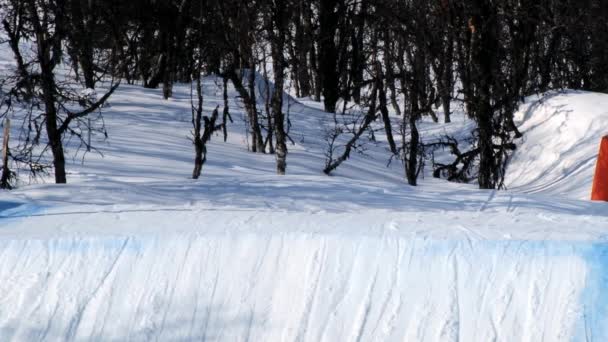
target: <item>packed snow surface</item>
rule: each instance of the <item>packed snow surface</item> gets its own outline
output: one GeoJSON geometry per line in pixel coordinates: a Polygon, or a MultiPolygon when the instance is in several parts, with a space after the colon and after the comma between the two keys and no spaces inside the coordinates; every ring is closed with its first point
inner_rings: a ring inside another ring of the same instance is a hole
{"type": "MultiPolygon", "coordinates": [[[[146,90],[134,85],[121,85],[103,114],[110,137],[92,136],[101,154],[89,153],[82,164],[82,152],[72,145],[67,186],[38,181],[9,192],[0,192],[0,341],[154,341],[608,341],[608,212],[606,204],[579,200],[588,190],[595,156],[608,102],[605,95],[581,93],[552,94],[523,109],[520,124],[526,135],[509,168],[509,191],[480,191],[469,185],[451,184],[426,176],[416,188],[405,185],[401,164],[394,160],[387,166],[390,156],[378,132],[378,143],[368,143],[363,154],[356,153],[330,177],[323,175],[325,137],[334,119],[309,100],[285,97],[291,126],[287,176],[275,176],[274,156],[248,153],[242,104],[230,89],[232,119],[227,142],[214,135],[201,180],[188,179],[193,166],[189,85],[178,85],[171,100],[163,101],[159,90],[146,90]]],[[[471,128],[472,122],[457,113],[452,124],[421,123],[425,140],[471,128]]],[[[223,100],[215,79],[205,78],[205,109],[208,114],[223,100]]]]}

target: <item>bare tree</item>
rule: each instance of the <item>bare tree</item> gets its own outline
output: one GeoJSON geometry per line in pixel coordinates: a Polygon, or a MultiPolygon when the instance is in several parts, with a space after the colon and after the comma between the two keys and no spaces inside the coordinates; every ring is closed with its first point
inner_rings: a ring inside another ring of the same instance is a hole
{"type": "MultiPolygon", "coordinates": [[[[62,17],[66,10],[66,3],[62,0],[48,1],[28,0],[13,2],[8,2],[11,10],[7,11],[7,16],[3,22],[7,23],[14,22],[11,17],[15,12],[16,6],[22,6],[22,17],[18,27],[9,27],[12,32],[27,30],[34,45],[35,57],[25,62],[16,61],[30,67],[19,70],[18,81],[13,89],[21,84],[32,84],[34,98],[23,107],[28,108],[33,113],[39,105],[42,109],[42,113],[38,115],[26,115],[24,120],[31,121],[23,127],[36,126],[35,132],[27,131],[39,136],[43,126],[52,155],[55,178],[55,183],[67,183],[63,137],[67,135],[79,138],[82,144],[88,145],[82,134],[82,127],[91,128],[82,120],[90,114],[99,110],[116,89],[120,82],[112,84],[107,92],[97,100],[87,95],[83,96],[67,82],[58,82],[58,77],[65,77],[57,75],[56,68],[62,58],[62,42],[66,36],[66,24],[62,17]],[[84,123],[76,128],[71,127],[74,122],[84,123]]],[[[20,47],[16,46],[17,51],[16,59],[23,58],[20,47]]],[[[28,140],[31,144],[38,144],[39,138],[28,140]]],[[[11,96],[16,93],[12,90],[7,96],[11,96]]],[[[21,100],[13,95],[12,99],[21,100]]],[[[8,99],[6,103],[13,103],[8,99]]],[[[31,150],[31,146],[24,147],[31,150]]]]}
{"type": "Polygon", "coordinates": [[[286,142],[287,136],[285,129],[285,116],[283,112],[283,102],[285,71],[285,59],[284,52],[286,32],[288,16],[288,0],[272,0],[270,4],[270,16],[267,20],[267,31],[271,46],[274,77],[274,88],[272,94],[270,105],[274,126],[274,134],[276,138],[276,146],[275,153],[276,157],[277,173],[281,175],[285,174],[287,164],[286,160],[288,151],[286,142]]]}

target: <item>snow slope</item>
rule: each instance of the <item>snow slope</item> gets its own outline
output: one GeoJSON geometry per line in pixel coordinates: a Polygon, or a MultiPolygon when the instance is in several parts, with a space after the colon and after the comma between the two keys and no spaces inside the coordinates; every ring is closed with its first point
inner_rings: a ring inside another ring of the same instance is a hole
{"type": "MultiPolygon", "coordinates": [[[[164,102],[159,91],[124,84],[118,89],[104,115],[110,138],[92,136],[103,157],[90,152],[82,164],[82,155],[72,144],[67,186],[39,182],[0,194],[0,341],[160,340],[277,341],[600,341],[608,340],[608,215],[605,204],[558,197],[549,185],[532,194],[534,187],[523,185],[506,192],[480,191],[471,186],[424,178],[416,189],[405,185],[399,162],[386,166],[390,154],[382,143],[366,145],[367,154],[356,154],[331,177],[323,175],[325,135],[334,120],[308,101],[289,98],[290,135],[295,145],[289,145],[288,176],[275,176],[274,156],[247,153],[243,109],[231,88],[231,111],[234,119],[227,143],[215,135],[209,147],[208,161],[199,180],[189,180],[194,152],[189,139],[190,125],[189,85],[177,85],[173,99],[164,102]]],[[[463,115],[456,115],[451,125],[421,124],[425,137],[460,131],[472,125],[463,115]]],[[[214,78],[205,78],[205,110],[209,112],[223,101],[214,78]]],[[[586,94],[570,94],[569,103],[586,94]]]]}
{"type": "Polygon", "coordinates": [[[507,186],[514,190],[532,193],[541,193],[558,197],[567,197],[581,199],[589,199],[598,151],[601,138],[608,134],[608,95],[578,91],[568,91],[551,93],[539,98],[531,98],[518,114],[519,125],[524,137],[510,163],[506,179],[507,186]]]}
{"type": "Polygon", "coordinates": [[[4,230],[0,245],[3,261],[0,265],[0,333],[4,340],[114,340],[323,341],[495,341],[603,341],[606,337],[606,280],[594,278],[606,270],[597,269],[608,251],[604,245],[596,248],[584,242],[504,239],[491,241],[463,228],[433,231],[430,216],[387,212],[315,214],[287,212],[207,211],[203,209],[174,208],[170,211],[150,208],[146,209],[29,217],[26,221],[13,220],[12,235],[4,230]],[[39,225],[52,229],[52,236],[40,237],[39,225]],[[98,226],[111,227],[108,231],[99,230],[98,226]]]}

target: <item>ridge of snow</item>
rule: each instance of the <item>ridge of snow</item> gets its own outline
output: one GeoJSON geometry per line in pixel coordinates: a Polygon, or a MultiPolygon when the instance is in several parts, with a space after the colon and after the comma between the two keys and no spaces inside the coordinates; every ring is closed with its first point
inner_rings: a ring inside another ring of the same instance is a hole
{"type": "Polygon", "coordinates": [[[608,95],[604,94],[579,91],[552,92],[539,98],[530,98],[528,103],[519,111],[516,119],[524,136],[508,166],[505,182],[510,189],[530,193],[540,193],[560,198],[589,199],[601,137],[608,135],[608,95]]]}

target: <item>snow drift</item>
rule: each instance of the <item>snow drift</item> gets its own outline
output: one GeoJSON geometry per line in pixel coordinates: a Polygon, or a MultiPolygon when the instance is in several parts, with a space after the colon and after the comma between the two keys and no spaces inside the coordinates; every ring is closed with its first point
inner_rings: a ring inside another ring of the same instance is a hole
{"type": "Polygon", "coordinates": [[[519,127],[524,136],[507,168],[506,185],[513,190],[535,193],[542,193],[546,195],[582,199],[589,199],[599,145],[602,137],[608,134],[608,95],[604,94],[575,91],[551,93],[539,98],[531,99],[518,114],[519,127]]]}

